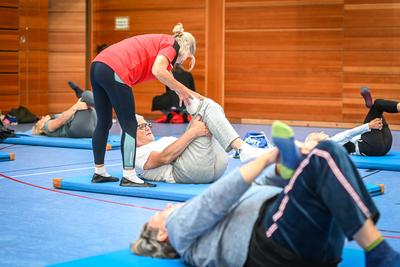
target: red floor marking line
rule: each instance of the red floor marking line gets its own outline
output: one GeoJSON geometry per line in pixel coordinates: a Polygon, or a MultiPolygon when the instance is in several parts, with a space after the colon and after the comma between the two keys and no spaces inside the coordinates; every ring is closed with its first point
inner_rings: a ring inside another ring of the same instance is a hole
{"type": "Polygon", "coordinates": [[[400,239],[400,237],[388,236],[384,236],[384,235],[381,237],[387,238],[400,239]]]}
{"type": "Polygon", "coordinates": [[[46,188],[28,183],[9,177],[6,176],[2,174],[0,174],[0,176],[1,176],[7,179],[17,182],[34,187],[50,191],[64,194],[72,196],[80,197],[82,198],[94,200],[109,203],[116,204],[133,207],[138,208],[153,210],[157,211],[161,211],[163,210],[145,207],[122,203],[110,201],[99,199],[83,196],[65,192],[52,189],[46,188]]]}
{"type": "Polygon", "coordinates": [[[15,144],[1,148],[0,149],[1,150],[11,147],[17,145],[15,144]]]}

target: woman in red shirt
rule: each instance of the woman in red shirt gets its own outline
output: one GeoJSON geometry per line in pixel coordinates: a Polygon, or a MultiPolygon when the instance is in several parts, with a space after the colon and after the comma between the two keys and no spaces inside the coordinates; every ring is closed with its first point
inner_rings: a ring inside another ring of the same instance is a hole
{"type": "MultiPolygon", "coordinates": [[[[106,171],[104,165],[104,160],[109,131],[112,126],[112,109],[114,108],[122,129],[121,144],[121,149],[123,160],[123,177],[120,182],[120,186],[152,187],[156,185],[145,182],[135,175],[136,133],[138,129],[135,113],[135,102],[131,86],[139,84],[156,78],[177,93],[180,99],[180,104],[190,105],[190,99],[194,99],[192,94],[199,96],[174,79],[171,70],[175,63],[182,63],[191,56],[190,70],[194,67],[195,59],[193,55],[196,49],[196,43],[192,34],[184,31],[182,24],[178,23],[173,29],[174,35],[156,34],[141,35],[126,39],[107,48],[94,59],[91,66],[90,77],[94,95],[94,100],[98,117],[97,126],[93,134],[93,148],[95,164],[95,172],[92,179],[92,183],[117,182],[118,178],[110,176],[106,171]]],[[[148,124],[139,126],[140,130],[145,130],[148,124]]]]}

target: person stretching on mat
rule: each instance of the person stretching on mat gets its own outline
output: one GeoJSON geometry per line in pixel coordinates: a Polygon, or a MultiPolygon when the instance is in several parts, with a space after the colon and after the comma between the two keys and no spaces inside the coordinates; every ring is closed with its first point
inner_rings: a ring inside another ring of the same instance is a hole
{"type": "Polygon", "coordinates": [[[104,164],[104,160],[109,131],[112,126],[112,109],[114,108],[122,129],[121,144],[121,150],[123,161],[123,178],[120,183],[121,186],[153,187],[156,185],[145,182],[136,176],[135,170],[136,140],[137,121],[135,115],[135,101],[131,86],[143,83],[156,78],[179,95],[180,105],[191,106],[191,99],[202,99],[201,95],[190,90],[174,79],[171,70],[175,63],[182,63],[191,56],[190,70],[194,67],[195,61],[194,54],[196,50],[195,38],[189,33],[184,31],[182,24],[178,23],[173,29],[174,35],[156,34],[141,35],[126,39],[103,50],[92,62],[90,73],[90,78],[96,105],[102,108],[97,110],[98,122],[92,139],[95,168],[95,172],[92,179],[92,183],[113,182],[119,181],[119,178],[110,176],[106,171],[104,164]]]}
{"type": "Polygon", "coordinates": [[[156,213],[143,227],[139,238],[131,243],[131,251],[137,255],[161,258],[171,258],[180,257],[184,263],[195,266],[336,266],[341,260],[346,236],[350,241],[354,239],[365,251],[366,267],[400,266],[400,254],[392,249],[380,234],[375,225],[380,214],[363,183],[355,166],[340,146],[331,141],[299,143],[302,153],[308,154],[305,158],[295,144],[293,131],[290,127],[280,122],[274,122],[272,129],[272,136],[276,147],[253,161],[238,168],[211,185],[200,195],[184,203],[173,206],[169,203],[164,211],[156,213]],[[285,171],[293,174],[286,187],[282,188],[267,186],[251,186],[252,182],[261,174],[266,166],[279,161],[285,171]]]}
{"type": "Polygon", "coordinates": [[[140,177],[147,180],[160,181],[171,183],[210,183],[215,181],[223,175],[228,165],[228,157],[227,153],[233,149],[239,152],[240,158],[242,162],[246,162],[255,158],[267,152],[267,149],[256,148],[244,142],[226,118],[222,107],[210,99],[204,99],[201,103],[191,122],[189,124],[185,132],[180,138],[172,137],[163,137],[156,141],[151,130],[151,125],[141,116],[136,116],[139,124],[137,131],[136,170],[140,177]]]}
{"type": "Polygon", "coordinates": [[[32,135],[45,135],[51,137],[87,138],[91,138],[97,123],[97,116],[94,107],[93,93],[90,91],[84,91],[79,88],[80,92],[74,89],[76,94],[79,99],[71,108],[64,112],[50,117],[49,115],[45,116],[34,125],[32,129],[32,135]]]}
{"type": "Polygon", "coordinates": [[[381,99],[376,99],[373,103],[370,91],[367,87],[363,86],[361,89],[361,95],[364,97],[366,105],[370,110],[367,115],[362,126],[356,127],[356,128],[339,133],[331,137],[323,132],[317,133],[312,133],[305,139],[308,140],[322,141],[327,139],[339,143],[345,147],[349,154],[368,156],[384,156],[389,152],[392,146],[392,135],[388,125],[383,115],[383,112],[392,113],[396,113],[400,112],[400,103],[393,101],[381,99]]]}

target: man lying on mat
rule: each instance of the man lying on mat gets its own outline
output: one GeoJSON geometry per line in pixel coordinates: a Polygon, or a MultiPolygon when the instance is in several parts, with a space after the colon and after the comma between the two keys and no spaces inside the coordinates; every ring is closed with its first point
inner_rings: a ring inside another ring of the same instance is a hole
{"type": "Polygon", "coordinates": [[[375,226],[379,216],[379,212],[365,187],[355,166],[340,146],[331,141],[298,143],[299,147],[295,146],[293,130],[288,126],[279,122],[275,122],[271,131],[276,147],[253,161],[237,169],[210,186],[200,195],[184,203],[173,206],[168,204],[166,210],[156,213],[143,227],[139,239],[131,243],[131,251],[138,255],[162,258],[171,258],[180,257],[184,263],[195,266],[335,266],[340,262],[346,237],[350,240],[354,239],[365,250],[366,266],[400,266],[400,254],[393,250],[383,238],[375,226]],[[278,172],[284,171],[286,177],[292,176],[282,191],[279,187],[265,186],[250,186],[269,164],[278,163],[278,172]]]}
{"type": "Polygon", "coordinates": [[[137,116],[138,125],[137,134],[137,144],[135,168],[138,175],[143,179],[157,181],[164,181],[170,183],[210,183],[219,179],[224,173],[228,164],[228,157],[227,153],[233,149],[239,152],[240,158],[243,163],[256,158],[269,150],[252,147],[243,141],[226,118],[222,107],[210,99],[204,99],[200,104],[197,110],[188,126],[186,131],[180,138],[172,137],[163,137],[156,141],[151,131],[151,124],[147,123],[142,116],[137,116]]]}
{"type": "Polygon", "coordinates": [[[370,91],[367,87],[363,86],[361,89],[361,94],[364,98],[367,106],[370,110],[367,115],[362,126],[356,127],[356,128],[339,133],[331,137],[323,132],[317,133],[311,133],[306,140],[314,140],[318,142],[325,140],[331,140],[344,146],[349,154],[353,154],[367,156],[384,156],[389,152],[392,146],[392,134],[386,121],[382,114],[383,112],[392,113],[396,113],[400,112],[400,103],[393,101],[381,99],[377,99],[373,103],[370,91]]]}
{"type": "Polygon", "coordinates": [[[49,115],[45,116],[34,125],[32,129],[32,135],[46,135],[50,137],[59,137],[82,138],[91,138],[97,123],[97,115],[94,109],[94,104],[93,93],[90,91],[85,91],[81,90],[79,93],[75,90],[79,99],[71,108],[64,112],[50,117],[49,115]]]}

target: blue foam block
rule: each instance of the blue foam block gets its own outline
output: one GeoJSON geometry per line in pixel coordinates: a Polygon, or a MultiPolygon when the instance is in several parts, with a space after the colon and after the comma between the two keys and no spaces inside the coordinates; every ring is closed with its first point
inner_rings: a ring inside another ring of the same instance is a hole
{"type": "MultiPolygon", "coordinates": [[[[31,135],[31,130],[21,133],[15,133],[17,137],[11,137],[0,141],[0,143],[14,144],[29,145],[46,146],[55,147],[72,148],[87,149],[92,149],[92,138],[70,138],[56,137],[52,137],[37,135],[31,135]]],[[[118,135],[109,135],[108,144],[110,144],[112,150],[120,148],[121,144],[120,139],[122,138],[118,135]]]]}
{"type": "Polygon", "coordinates": [[[350,157],[351,159],[354,163],[357,168],[366,169],[389,170],[396,171],[400,171],[400,151],[390,151],[387,155],[383,156],[365,156],[351,155],[350,157]]]}
{"type": "Polygon", "coordinates": [[[0,152],[0,162],[5,161],[10,161],[11,159],[11,157],[9,153],[0,152]]]}
{"type": "MultiPolygon", "coordinates": [[[[100,193],[119,195],[138,197],[157,199],[176,201],[186,201],[202,193],[211,184],[187,184],[169,183],[148,181],[157,185],[157,187],[125,187],[119,186],[119,182],[95,183],[91,183],[92,175],[86,176],[67,178],[61,180],[60,187],[62,189],[100,193]]],[[[383,193],[379,185],[371,184],[365,184],[372,197],[383,193]]],[[[122,173],[113,173],[112,176],[118,177],[122,177],[122,173]]]]}
{"type": "Polygon", "coordinates": [[[371,196],[375,196],[380,195],[384,193],[384,188],[382,184],[382,186],[377,184],[367,183],[365,183],[365,185],[367,189],[371,196]]]}
{"type": "MultiPolygon", "coordinates": [[[[104,267],[114,266],[125,267],[137,266],[148,267],[157,267],[161,266],[166,267],[182,267],[187,266],[179,259],[160,259],[148,257],[144,257],[138,256],[132,254],[129,249],[125,249],[118,251],[109,253],[63,263],[52,265],[49,266],[56,267],[85,267],[89,266],[104,267]]],[[[338,265],[341,267],[354,267],[365,266],[364,252],[362,250],[350,249],[345,248],[343,252],[343,261],[338,265]]]]}

